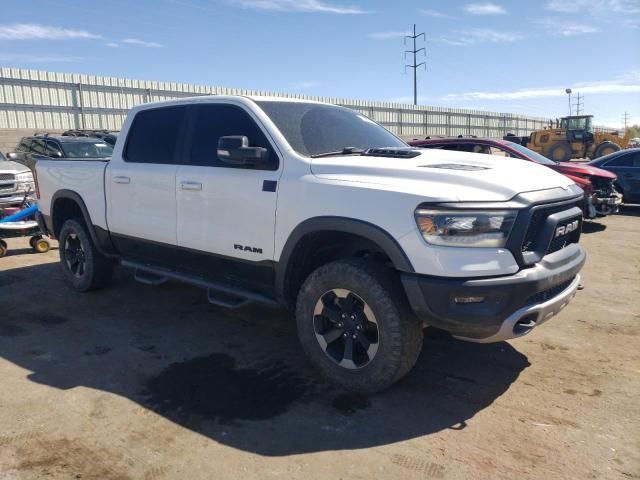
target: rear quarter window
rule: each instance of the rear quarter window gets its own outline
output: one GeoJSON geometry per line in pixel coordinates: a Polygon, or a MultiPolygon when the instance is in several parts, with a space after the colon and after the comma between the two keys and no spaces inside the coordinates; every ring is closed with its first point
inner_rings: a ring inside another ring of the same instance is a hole
{"type": "Polygon", "coordinates": [[[137,163],[170,164],[177,163],[176,158],[179,137],[185,120],[186,106],[175,106],[144,110],[137,113],[128,134],[123,158],[127,162],[137,163]]]}

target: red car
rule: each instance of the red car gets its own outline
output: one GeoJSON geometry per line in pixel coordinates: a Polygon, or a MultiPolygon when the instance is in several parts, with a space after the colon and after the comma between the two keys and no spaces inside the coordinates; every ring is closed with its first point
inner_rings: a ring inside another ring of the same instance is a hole
{"type": "Polygon", "coordinates": [[[584,217],[590,219],[618,212],[622,200],[621,196],[615,189],[614,182],[617,178],[615,174],[583,163],[567,162],[557,162],[550,159],[521,145],[506,140],[461,136],[456,137],[416,139],[408,142],[411,146],[423,148],[432,148],[468,152],[489,154],[535,162],[548,167],[570,178],[585,191],[584,217]]]}

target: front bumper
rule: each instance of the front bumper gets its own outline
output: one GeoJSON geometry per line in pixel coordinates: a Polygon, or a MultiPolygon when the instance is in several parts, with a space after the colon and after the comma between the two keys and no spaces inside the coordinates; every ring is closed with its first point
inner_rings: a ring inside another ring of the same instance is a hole
{"type": "Polygon", "coordinates": [[[579,272],[586,261],[586,253],[579,244],[571,244],[562,249],[546,256],[533,267],[523,269],[514,275],[476,279],[464,279],[431,277],[405,273],[401,277],[409,302],[414,312],[424,323],[446,330],[458,338],[478,342],[494,342],[522,336],[560,311],[574,296],[580,282],[579,272]],[[473,297],[484,299],[475,303],[457,303],[456,299],[469,299],[473,297]]]}
{"type": "Polygon", "coordinates": [[[18,192],[12,193],[8,195],[0,196],[0,207],[19,206],[24,202],[26,192],[18,192]]]}
{"type": "Polygon", "coordinates": [[[606,196],[598,196],[594,195],[591,199],[594,211],[595,211],[595,216],[605,216],[611,214],[617,213],[622,202],[622,195],[618,193],[614,193],[606,196]]]}

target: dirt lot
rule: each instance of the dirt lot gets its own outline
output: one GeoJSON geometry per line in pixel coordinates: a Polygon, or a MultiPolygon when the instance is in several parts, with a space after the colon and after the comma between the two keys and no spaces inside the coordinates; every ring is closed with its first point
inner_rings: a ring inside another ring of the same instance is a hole
{"type": "Polygon", "coordinates": [[[62,286],[55,251],[43,255],[31,254],[23,240],[10,241],[11,255],[0,260],[0,479],[114,479],[329,478],[465,478],[616,479],[640,478],[640,207],[585,227],[583,242],[590,256],[584,272],[585,288],[559,317],[518,341],[491,345],[466,344],[429,330],[419,363],[407,378],[388,391],[370,398],[348,396],[314,379],[302,360],[291,317],[285,312],[255,308],[232,312],[209,305],[202,290],[178,284],[150,287],[135,283],[128,271],[118,272],[118,283],[103,291],[81,296],[62,286]]]}

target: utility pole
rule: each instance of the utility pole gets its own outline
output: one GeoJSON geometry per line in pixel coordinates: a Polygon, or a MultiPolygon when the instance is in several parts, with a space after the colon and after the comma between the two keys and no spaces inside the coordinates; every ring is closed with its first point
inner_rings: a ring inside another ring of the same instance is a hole
{"type": "Polygon", "coordinates": [[[630,114],[627,112],[625,112],[623,117],[624,127],[624,131],[626,132],[628,128],[628,123],[630,118],[630,114]]]}
{"type": "Polygon", "coordinates": [[[413,35],[409,35],[405,36],[405,46],[407,38],[413,40],[413,50],[405,50],[405,59],[407,53],[411,53],[413,56],[413,63],[410,65],[405,65],[405,71],[407,67],[413,69],[414,85],[414,105],[417,105],[417,69],[421,66],[425,66],[426,70],[426,62],[417,63],[417,55],[421,50],[426,57],[426,49],[424,48],[417,49],[416,40],[421,36],[423,37],[423,41],[426,41],[426,37],[424,32],[416,35],[416,26],[414,23],[413,28],[413,35]]]}
{"type": "Polygon", "coordinates": [[[584,100],[584,96],[579,93],[577,95],[577,100],[575,104],[574,105],[576,108],[576,115],[580,115],[581,113],[581,109],[583,112],[584,100]]]}

